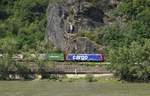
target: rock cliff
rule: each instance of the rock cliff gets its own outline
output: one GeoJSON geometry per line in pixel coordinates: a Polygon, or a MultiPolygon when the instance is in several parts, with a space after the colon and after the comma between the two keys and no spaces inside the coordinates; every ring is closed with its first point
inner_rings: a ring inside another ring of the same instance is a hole
{"type": "Polygon", "coordinates": [[[76,34],[80,32],[80,29],[85,29],[90,28],[90,29],[102,26],[103,25],[104,25],[105,10],[108,8],[114,7],[113,0],[95,0],[95,2],[94,3],[88,2],[91,0],[62,0],[62,2],[60,2],[53,4],[49,4],[48,10],[48,17],[47,32],[46,37],[48,42],[52,42],[55,47],[60,50],[63,51],[71,53],[95,53],[99,52],[100,46],[96,44],[92,41],[85,37],[78,37],[76,34]]]}

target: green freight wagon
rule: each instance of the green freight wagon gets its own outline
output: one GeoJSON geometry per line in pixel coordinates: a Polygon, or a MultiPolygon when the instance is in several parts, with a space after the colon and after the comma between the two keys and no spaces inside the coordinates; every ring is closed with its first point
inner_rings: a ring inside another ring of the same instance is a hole
{"type": "Polygon", "coordinates": [[[48,55],[48,60],[53,61],[64,61],[64,53],[48,53],[47,57],[48,55]]]}

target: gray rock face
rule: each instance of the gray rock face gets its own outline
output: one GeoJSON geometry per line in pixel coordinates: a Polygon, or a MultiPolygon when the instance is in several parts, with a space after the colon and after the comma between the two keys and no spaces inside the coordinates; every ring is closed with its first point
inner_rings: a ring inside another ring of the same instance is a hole
{"type": "Polygon", "coordinates": [[[74,39],[75,40],[70,41],[67,52],[72,53],[99,53],[100,49],[100,45],[99,47],[98,45],[87,38],[85,37],[78,37],[74,39]]]}
{"type": "MultiPolygon", "coordinates": [[[[53,44],[57,49],[71,53],[95,53],[99,52],[99,46],[88,39],[83,37],[78,37],[74,34],[76,34],[76,32],[79,32],[78,28],[85,28],[89,27],[93,28],[101,26],[105,22],[103,21],[104,15],[103,8],[101,9],[92,5],[92,4],[88,2],[84,2],[86,1],[84,0],[83,1],[82,3],[81,0],[64,0],[63,2],[54,4],[50,4],[48,8],[48,18],[47,33],[46,35],[47,41],[53,43],[53,44]],[[74,33],[73,34],[68,32],[68,30],[72,29],[74,33]]],[[[101,2],[108,1],[106,0],[102,0],[101,2]]],[[[106,2],[104,3],[108,4],[111,2],[106,2]]],[[[107,0],[109,1],[111,0],[107,0]]]]}
{"type": "Polygon", "coordinates": [[[65,41],[64,37],[65,31],[64,23],[62,15],[64,10],[63,9],[61,5],[57,4],[56,4],[52,6],[50,5],[48,9],[48,21],[47,34],[46,34],[48,41],[51,41],[54,45],[55,47],[61,50],[64,50],[65,41]]]}

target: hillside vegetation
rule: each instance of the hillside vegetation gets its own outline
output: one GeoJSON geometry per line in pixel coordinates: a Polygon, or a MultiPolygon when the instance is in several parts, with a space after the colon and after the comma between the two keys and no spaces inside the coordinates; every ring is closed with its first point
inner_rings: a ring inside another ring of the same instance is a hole
{"type": "MultiPolygon", "coordinates": [[[[129,80],[150,80],[150,27],[149,29],[150,23],[150,0],[118,0],[119,2],[118,6],[110,12],[111,16],[116,18],[115,22],[96,29],[94,33],[88,32],[81,32],[80,35],[87,37],[91,40],[105,47],[106,60],[111,62],[110,69],[118,76],[122,79],[129,80]]],[[[44,39],[46,30],[47,20],[46,10],[49,2],[56,2],[53,0],[0,0],[0,53],[11,53],[38,52],[45,52],[46,50],[50,50],[48,45],[46,44],[44,39]]],[[[97,8],[100,0],[88,0],[86,1],[94,3],[97,8]]]]}
{"type": "Polygon", "coordinates": [[[46,26],[46,9],[48,4],[48,0],[0,0],[0,46],[1,44],[0,48],[3,52],[12,51],[13,51],[13,48],[15,52],[24,51],[32,51],[30,52],[40,51],[41,46],[44,46],[41,44],[43,44],[46,26]]]}

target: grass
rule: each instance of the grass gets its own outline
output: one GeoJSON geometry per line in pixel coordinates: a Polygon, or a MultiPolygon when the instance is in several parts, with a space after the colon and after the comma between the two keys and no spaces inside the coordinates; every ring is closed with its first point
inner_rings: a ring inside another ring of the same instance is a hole
{"type": "Polygon", "coordinates": [[[0,96],[150,96],[150,84],[148,83],[125,83],[117,82],[111,81],[113,82],[108,81],[102,82],[101,81],[90,83],[85,81],[85,80],[70,82],[65,81],[61,82],[55,81],[42,80],[38,81],[0,81],[0,96]]]}

